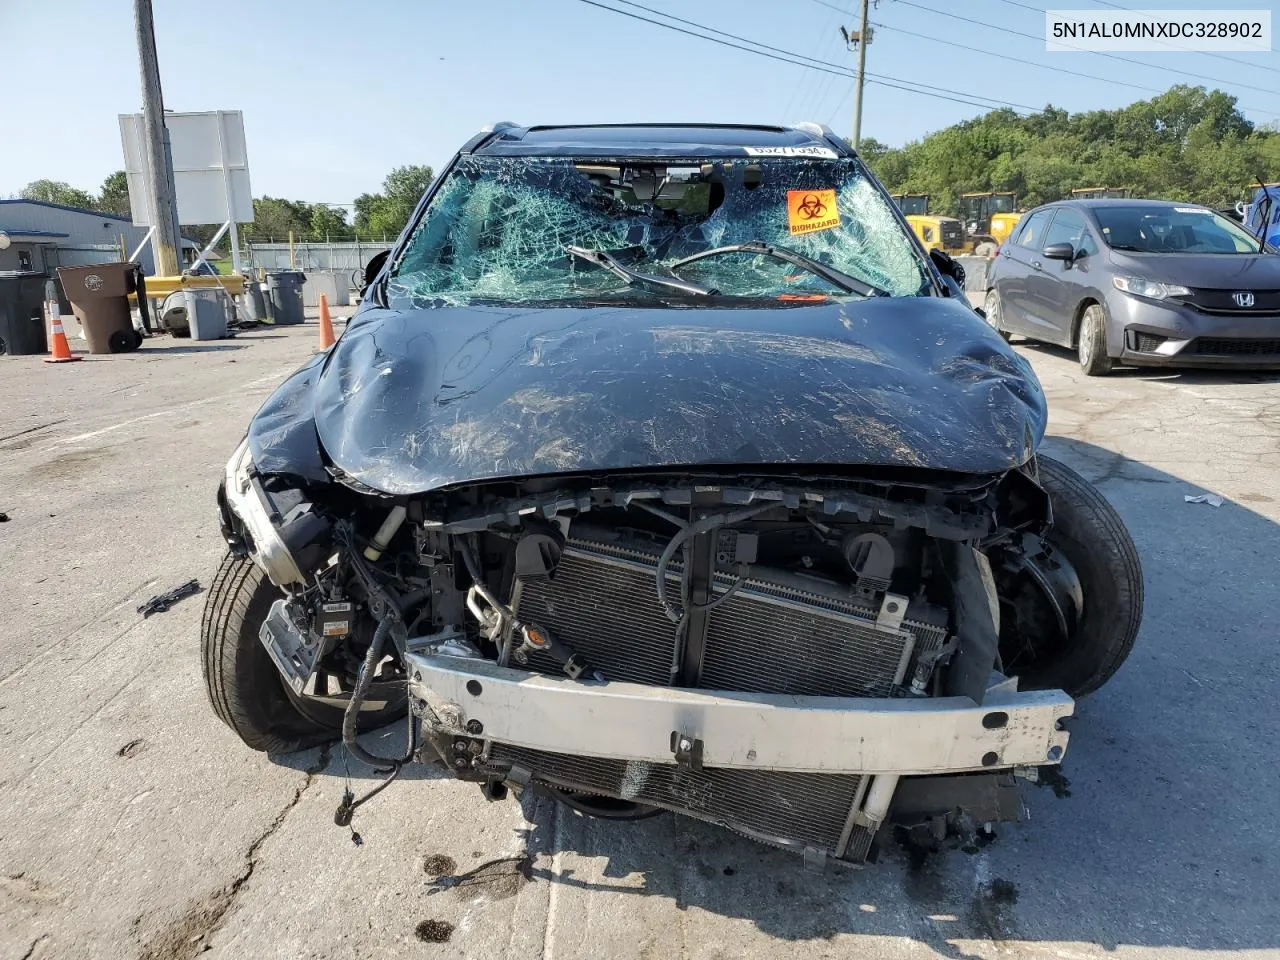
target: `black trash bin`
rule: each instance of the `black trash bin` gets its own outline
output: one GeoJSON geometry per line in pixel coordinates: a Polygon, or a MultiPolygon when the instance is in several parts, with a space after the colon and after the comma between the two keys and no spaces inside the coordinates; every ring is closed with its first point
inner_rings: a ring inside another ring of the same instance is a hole
{"type": "Polygon", "coordinates": [[[267,279],[269,296],[274,324],[280,325],[300,324],[304,322],[304,308],[302,286],[305,282],[305,275],[299,271],[281,271],[268,274],[267,279]]]}
{"type": "Polygon", "coordinates": [[[44,320],[44,295],[48,275],[32,272],[0,271],[0,355],[34,355],[46,353],[48,348],[44,320]]]}

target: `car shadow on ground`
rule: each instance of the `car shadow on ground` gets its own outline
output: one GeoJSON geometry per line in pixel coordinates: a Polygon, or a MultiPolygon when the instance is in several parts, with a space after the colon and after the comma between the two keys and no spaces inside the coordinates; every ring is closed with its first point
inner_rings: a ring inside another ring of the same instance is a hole
{"type": "Polygon", "coordinates": [[[1271,892],[1280,887],[1280,835],[1274,814],[1280,779],[1270,757],[1280,682],[1274,663],[1280,595],[1273,573],[1280,565],[1280,525],[1240,504],[1185,504],[1182,495],[1202,490],[1170,474],[1070,438],[1050,438],[1044,449],[1095,481],[1122,514],[1138,545],[1145,570],[1146,602],[1143,629],[1129,661],[1105,688],[1078,704],[1062,778],[1041,787],[1023,786],[1027,820],[999,826],[991,844],[921,857],[887,841],[878,864],[862,870],[829,865],[825,872],[808,870],[795,855],[760,845],[709,824],[670,815],[627,824],[588,819],[533,793],[524,796],[528,878],[588,894],[667,898],[677,906],[752,923],[758,930],[787,941],[824,941],[841,934],[911,938],[948,957],[969,958],[966,941],[1091,944],[1109,951],[1125,946],[1207,950],[1280,948],[1271,892]]]}
{"type": "MultiPolygon", "coordinates": [[[[334,740],[322,746],[290,753],[269,753],[269,759],[273,764],[311,774],[342,777],[352,782],[352,789],[358,794],[365,792],[386,778],[386,773],[366,764],[350,753],[336,735],[334,740]]],[[[407,723],[402,719],[383,727],[359,735],[359,744],[373,756],[391,759],[405,757],[407,723]]],[[[406,763],[395,778],[396,782],[405,781],[446,779],[452,775],[442,763],[406,763]]]]}
{"type": "MultiPolygon", "coordinates": [[[[1250,384],[1280,382],[1280,369],[1273,368],[1181,367],[1133,366],[1117,366],[1101,379],[1107,378],[1167,381],[1190,384],[1226,384],[1239,383],[1250,384]]],[[[1076,362],[1076,352],[1069,348],[1015,337],[1012,345],[1042,355],[1076,362]]]]}

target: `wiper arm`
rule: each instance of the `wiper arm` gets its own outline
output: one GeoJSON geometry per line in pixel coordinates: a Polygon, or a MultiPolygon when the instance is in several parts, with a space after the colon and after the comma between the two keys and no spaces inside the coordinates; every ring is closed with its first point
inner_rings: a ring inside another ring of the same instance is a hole
{"type": "Polygon", "coordinates": [[[614,257],[607,252],[566,244],[563,249],[569,254],[606,270],[623,280],[629,285],[640,283],[698,296],[709,296],[718,292],[678,278],[666,278],[637,272],[623,265],[614,257]]]}
{"type": "Polygon", "coordinates": [[[745,252],[772,257],[809,271],[819,276],[848,293],[864,296],[888,296],[887,292],[814,259],[789,249],[756,241],[723,246],[700,252],[677,261],[670,266],[673,271],[685,265],[709,257],[731,252],[745,252]]]}

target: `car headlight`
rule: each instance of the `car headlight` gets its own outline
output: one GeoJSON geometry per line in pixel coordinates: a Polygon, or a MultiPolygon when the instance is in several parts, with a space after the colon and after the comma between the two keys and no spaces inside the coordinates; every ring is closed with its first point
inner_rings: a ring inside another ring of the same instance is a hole
{"type": "Polygon", "coordinates": [[[1182,285],[1165,283],[1141,278],[1117,276],[1112,278],[1114,286],[1121,291],[1134,295],[1152,299],[1165,299],[1169,297],[1190,296],[1193,291],[1182,285]]]}
{"type": "Polygon", "coordinates": [[[252,559],[262,568],[272,582],[281,587],[306,582],[275,521],[272,511],[254,474],[254,465],[246,439],[238,447],[226,466],[224,491],[227,505],[244,526],[252,559]]]}

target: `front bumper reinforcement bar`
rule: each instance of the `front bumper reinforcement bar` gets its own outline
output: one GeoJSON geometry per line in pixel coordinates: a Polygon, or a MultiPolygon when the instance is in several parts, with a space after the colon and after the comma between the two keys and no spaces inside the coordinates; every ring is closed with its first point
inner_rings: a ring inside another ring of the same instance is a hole
{"type": "Polygon", "coordinates": [[[464,737],[482,729],[484,739],[542,751],[657,763],[688,762],[690,752],[705,767],[827,773],[922,775],[1057,763],[1065,752],[1068,736],[1059,721],[1073,713],[1074,701],[1062,691],[1013,692],[993,688],[980,707],[966,697],[915,699],[844,698],[695,690],[616,682],[583,682],[501,667],[489,661],[430,654],[407,654],[410,694],[427,705],[448,733],[464,737]]]}

